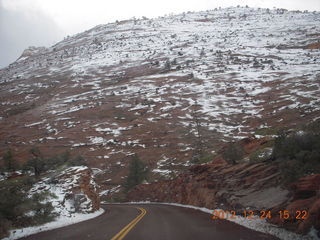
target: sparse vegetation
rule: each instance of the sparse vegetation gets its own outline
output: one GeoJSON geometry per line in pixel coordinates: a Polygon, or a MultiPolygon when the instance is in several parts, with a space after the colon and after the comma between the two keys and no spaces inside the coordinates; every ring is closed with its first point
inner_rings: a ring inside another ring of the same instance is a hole
{"type": "MultiPolygon", "coordinates": [[[[59,155],[45,158],[38,147],[32,147],[29,151],[32,156],[23,167],[24,170],[32,170],[34,174],[34,177],[26,176],[12,179],[8,179],[0,182],[0,238],[5,236],[8,234],[8,230],[18,228],[37,225],[52,221],[54,219],[53,208],[52,204],[46,201],[46,199],[54,197],[53,195],[45,191],[34,193],[29,196],[29,191],[40,175],[49,170],[62,168],[70,166],[86,165],[86,160],[81,156],[77,156],[72,159],[70,152],[67,151],[59,155]]],[[[17,169],[13,154],[11,150],[8,150],[3,157],[5,171],[13,171],[17,169]]]]}
{"type": "Polygon", "coordinates": [[[37,147],[34,147],[30,149],[30,153],[34,156],[32,158],[28,160],[24,167],[25,170],[31,170],[33,171],[35,176],[39,177],[42,173],[52,169],[56,169],[60,167],[67,166],[72,166],[87,165],[86,161],[83,157],[79,155],[73,158],[71,158],[71,154],[67,151],[59,155],[53,156],[54,157],[45,158],[37,147]]]}
{"type": "Polygon", "coordinates": [[[260,135],[264,136],[271,135],[275,135],[277,134],[277,130],[273,128],[259,128],[261,129],[257,129],[255,132],[256,135],[260,135]]]}
{"type": "Polygon", "coordinates": [[[35,106],[35,104],[30,104],[32,105],[22,105],[14,106],[13,108],[9,109],[5,112],[6,116],[7,117],[8,117],[20,114],[29,110],[33,109],[35,106]]]}
{"type": "Polygon", "coordinates": [[[249,159],[251,163],[255,163],[267,161],[270,159],[270,155],[271,155],[272,148],[262,148],[264,149],[260,149],[250,154],[249,159]]]}
{"type": "Polygon", "coordinates": [[[0,237],[4,237],[8,232],[9,229],[14,228],[25,227],[33,225],[38,225],[43,223],[48,222],[53,220],[55,216],[53,213],[53,209],[52,204],[44,201],[50,196],[47,192],[40,193],[36,193],[31,196],[32,197],[28,196],[28,191],[31,187],[34,182],[34,179],[30,177],[25,177],[13,180],[9,180],[0,182],[0,193],[1,191],[0,200],[0,237]]]}
{"type": "Polygon", "coordinates": [[[286,182],[291,182],[305,175],[320,172],[320,135],[319,126],[319,122],[313,126],[308,126],[306,130],[297,132],[289,133],[283,133],[279,135],[275,141],[275,143],[272,155],[272,159],[279,163],[281,169],[283,173],[285,183],[286,182]]]}
{"type": "Polygon", "coordinates": [[[106,201],[109,203],[115,203],[124,202],[126,198],[126,195],[123,193],[117,193],[117,194],[113,196],[109,199],[106,201]]]}
{"type": "Polygon", "coordinates": [[[198,162],[198,164],[207,163],[213,160],[214,156],[213,154],[205,154],[198,160],[197,164],[198,162]]]}

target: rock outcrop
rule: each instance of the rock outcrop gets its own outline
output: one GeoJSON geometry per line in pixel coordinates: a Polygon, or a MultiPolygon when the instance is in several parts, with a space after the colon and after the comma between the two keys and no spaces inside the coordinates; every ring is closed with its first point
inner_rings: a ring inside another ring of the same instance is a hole
{"type": "Polygon", "coordinates": [[[24,60],[28,58],[29,57],[30,57],[41,54],[45,53],[48,49],[44,47],[39,47],[31,46],[29,47],[23,51],[22,55],[19,57],[18,61],[24,60]]]}
{"type": "Polygon", "coordinates": [[[129,200],[137,200],[135,201],[145,200],[167,202],[175,202],[185,204],[190,204],[203,207],[212,208],[228,208],[234,210],[241,210],[248,207],[255,209],[261,209],[270,202],[274,205],[283,203],[286,199],[287,191],[278,187],[281,176],[276,166],[261,163],[253,164],[245,163],[233,165],[225,163],[220,158],[220,162],[203,165],[195,165],[190,168],[190,174],[185,174],[181,175],[176,179],[172,181],[164,181],[151,184],[139,185],[132,191],[128,195],[129,200]],[[265,196],[269,196],[266,201],[265,196]]]}
{"type": "Polygon", "coordinates": [[[276,224],[285,228],[296,232],[306,234],[313,226],[318,232],[318,236],[320,237],[319,233],[320,229],[320,174],[316,174],[300,178],[296,182],[289,185],[291,198],[284,203],[279,205],[272,208],[272,214],[273,218],[268,220],[270,222],[276,224]],[[279,211],[287,211],[288,217],[279,215],[279,211]]]}
{"type": "Polygon", "coordinates": [[[30,192],[32,194],[41,191],[48,191],[56,196],[50,200],[56,211],[58,215],[63,216],[70,216],[75,213],[91,213],[97,211],[100,207],[100,199],[97,188],[92,176],[92,172],[90,168],[83,166],[78,167],[70,167],[59,173],[53,172],[49,177],[45,177],[32,188],[30,192]]]}

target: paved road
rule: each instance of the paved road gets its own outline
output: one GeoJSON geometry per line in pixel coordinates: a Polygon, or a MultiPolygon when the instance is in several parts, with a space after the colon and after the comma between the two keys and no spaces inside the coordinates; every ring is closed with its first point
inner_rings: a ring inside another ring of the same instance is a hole
{"type": "Polygon", "coordinates": [[[195,240],[199,239],[204,240],[211,240],[215,239],[220,240],[255,240],[264,239],[273,240],[278,238],[245,228],[241,226],[225,220],[212,220],[210,215],[196,210],[180,207],[164,205],[150,204],[143,204],[139,205],[104,205],[105,213],[97,218],[69,226],[33,235],[22,239],[29,240],[72,240],[76,239],[105,240],[111,239],[116,240],[126,239],[127,240],[138,240],[142,239],[155,240],[165,240],[169,239],[178,240],[195,240]]]}

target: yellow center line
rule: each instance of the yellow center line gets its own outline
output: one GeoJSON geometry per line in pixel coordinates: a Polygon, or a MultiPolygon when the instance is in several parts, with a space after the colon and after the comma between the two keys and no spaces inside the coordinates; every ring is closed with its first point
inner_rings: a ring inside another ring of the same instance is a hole
{"type": "Polygon", "coordinates": [[[138,209],[142,212],[133,220],[127,225],[118,233],[110,240],[122,240],[136,224],[143,218],[147,211],[143,208],[136,208],[138,209]]]}

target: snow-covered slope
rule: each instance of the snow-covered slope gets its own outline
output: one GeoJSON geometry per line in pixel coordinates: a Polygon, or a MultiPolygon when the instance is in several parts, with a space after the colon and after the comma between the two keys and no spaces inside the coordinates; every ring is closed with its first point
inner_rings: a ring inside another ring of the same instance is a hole
{"type": "Polygon", "coordinates": [[[98,26],[85,32],[67,38],[48,49],[34,50],[0,71],[1,100],[0,143],[4,148],[14,146],[19,157],[24,157],[30,145],[38,144],[41,149],[49,154],[59,149],[63,150],[70,149],[87,157],[91,164],[103,169],[113,180],[104,184],[111,188],[118,186],[126,172],[129,156],[137,152],[140,158],[148,163],[154,178],[171,177],[189,164],[195,140],[195,117],[199,119],[209,150],[214,151],[221,142],[254,134],[261,128],[272,128],[291,127],[319,118],[320,114],[320,45],[320,12],[296,12],[279,9],[227,8],[200,12],[192,12],[152,19],[135,19],[98,26]]]}

